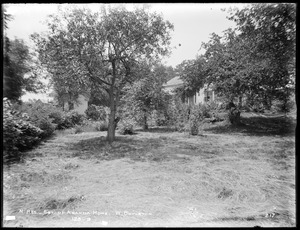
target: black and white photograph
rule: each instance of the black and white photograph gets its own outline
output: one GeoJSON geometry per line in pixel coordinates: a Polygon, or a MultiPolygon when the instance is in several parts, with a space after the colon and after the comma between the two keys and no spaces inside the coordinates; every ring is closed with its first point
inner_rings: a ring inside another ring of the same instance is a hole
{"type": "Polygon", "coordinates": [[[3,113],[2,227],[7,228],[59,228],[162,227],[166,228],[205,227],[296,227],[296,136],[297,114],[296,61],[296,3],[248,3],[22,3],[1,3],[2,17],[3,76],[3,113]]]}

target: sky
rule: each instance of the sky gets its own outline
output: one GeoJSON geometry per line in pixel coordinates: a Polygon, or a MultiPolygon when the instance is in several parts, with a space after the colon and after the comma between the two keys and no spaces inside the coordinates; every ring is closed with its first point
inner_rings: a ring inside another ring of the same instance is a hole
{"type": "MultiPolygon", "coordinates": [[[[198,54],[202,54],[204,51],[200,49],[202,42],[208,42],[211,33],[215,33],[221,35],[224,30],[234,27],[235,23],[226,18],[230,14],[220,9],[228,9],[231,7],[244,7],[246,4],[218,3],[167,3],[163,4],[157,3],[155,4],[146,4],[150,6],[150,10],[162,14],[164,19],[170,21],[174,26],[174,31],[171,32],[172,39],[171,40],[172,54],[163,60],[164,64],[173,66],[174,67],[185,60],[195,59],[198,54]]],[[[34,45],[30,39],[29,36],[35,32],[40,33],[48,29],[44,23],[43,24],[49,14],[56,13],[59,4],[5,4],[7,7],[7,13],[11,14],[14,18],[8,24],[7,36],[11,39],[21,38],[30,46],[34,45]]],[[[100,9],[100,4],[80,4],[95,10],[100,9]]],[[[130,8],[133,8],[133,4],[124,4],[130,8]]]]}

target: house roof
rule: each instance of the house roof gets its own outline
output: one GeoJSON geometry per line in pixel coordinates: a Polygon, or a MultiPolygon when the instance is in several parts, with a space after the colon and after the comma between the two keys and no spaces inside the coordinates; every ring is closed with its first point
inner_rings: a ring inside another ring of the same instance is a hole
{"type": "Polygon", "coordinates": [[[165,84],[164,83],[163,87],[173,87],[180,86],[184,84],[183,80],[180,79],[180,76],[177,76],[171,79],[165,84]]]}

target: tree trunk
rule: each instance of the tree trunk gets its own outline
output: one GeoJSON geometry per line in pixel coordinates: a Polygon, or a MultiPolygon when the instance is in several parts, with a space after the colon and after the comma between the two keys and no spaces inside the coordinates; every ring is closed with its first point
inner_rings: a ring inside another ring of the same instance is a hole
{"type": "Polygon", "coordinates": [[[115,101],[114,93],[116,74],[116,70],[115,61],[112,61],[112,66],[113,72],[112,77],[111,84],[109,92],[110,102],[110,111],[108,128],[107,135],[107,140],[110,144],[111,143],[115,140],[116,118],[115,120],[116,115],[116,107],[117,105],[116,100],[118,100],[118,96],[117,96],[115,101]]]}
{"type": "Polygon", "coordinates": [[[228,115],[230,123],[234,125],[239,125],[241,123],[240,118],[240,113],[239,109],[235,108],[237,107],[233,107],[229,110],[229,114],[228,115]]]}
{"type": "Polygon", "coordinates": [[[114,102],[112,106],[112,103],[110,106],[110,110],[109,121],[107,135],[107,140],[110,144],[111,143],[115,140],[115,127],[116,129],[115,120],[115,116],[116,114],[114,102]]]}
{"type": "Polygon", "coordinates": [[[242,107],[242,101],[243,97],[241,94],[238,99],[239,99],[238,106],[239,109],[243,108],[242,107]]]}
{"type": "Polygon", "coordinates": [[[115,127],[116,129],[115,121],[116,111],[116,107],[115,103],[113,86],[111,86],[110,93],[110,108],[109,121],[107,135],[107,140],[110,144],[111,143],[115,140],[115,127]]]}
{"type": "Polygon", "coordinates": [[[143,128],[144,130],[148,130],[147,117],[146,111],[145,113],[144,111],[143,124],[143,128]]]}
{"type": "Polygon", "coordinates": [[[231,124],[235,125],[239,125],[241,123],[240,120],[240,111],[232,101],[227,105],[229,106],[227,106],[229,110],[228,114],[228,118],[231,124]]]}

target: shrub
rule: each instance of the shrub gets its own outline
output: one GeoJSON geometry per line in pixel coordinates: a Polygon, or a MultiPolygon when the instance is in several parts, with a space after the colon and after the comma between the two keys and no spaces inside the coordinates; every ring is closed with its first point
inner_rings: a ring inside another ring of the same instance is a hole
{"type": "Polygon", "coordinates": [[[68,112],[67,113],[65,118],[71,122],[69,123],[72,123],[74,125],[81,125],[83,122],[85,118],[84,115],[80,114],[77,112],[73,110],[68,112]]]}
{"type": "Polygon", "coordinates": [[[42,101],[38,100],[36,101],[31,102],[27,103],[24,103],[21,108],[21,111],[26,113],[27,115],[28,113],[29,120],[30,122],[44,131],[42,135],[42,138],[48,137],[52,135],[56,127],[57,126],[53,123],[53,118],[49,115],[55,113],[59,110],[56,107],[50,104],[44,103],[42,101]]]}
{"type": "Polygon", "coordinates": [[[96,121],[101,120],[103,121],[106,120],[107,114],[106,108],[102,106],[98,106],[91,104],[90,106],[89,104],[87,111],[86,109],[85,113],[87,117],[88,118],[96,121]]]}
{"type": "Polygon", "coordinates": [[[218,107],[216,103],[210,102],[212,103],[209,103],[201,105],[202,116],[205,118],[211,118],[214,112],[217,111],[218,107]]]}
{"type": "Polygon", "coordinates": [[[293,99],[292,96],[290,100],[282,101],[279,100],[275,100],[272,102],[271,111],[275,113],[282,112],[289,112],[293,110],[295,106],[295,99],[293,99]]]}
{"type": "Polygon", "coordinates": [[[175,130],[180,131],[189,131],[194,130],[193,133],[195,133],[200,123],[204,118],[210,117],[213,115],[210,111],[211,108],[214,108],[207,105],[198,104],[200,105],[188,105],[184,103],[180,102],[176,102],[172,107],[170,107],[167,115],[168,117],[168,123],[169,125],[173,125],[175,126],[175,130]]]}
{"type": "Polygon", "coordinates": [[[52,121],[51,119],[43,118],[39,120],[38,119],[37,125],[42,131],[43,129],[43,133],[41,135],[42,138],[46,138],[51,136],[54,132],[56,128],[56,125],[51,122],[52,121]]]}
{"type": "Polygon", "coordinates": [[[63,117],[62,123],[60,123],[57,127],[57,129],[66,129],[74,127],[74,123],[73,125],[71,118],[67,115],[69,114],[64,114],[63,117]]]}
{"type": "Polygon", "coordinates": [[[196,105],[191,108],[189,119],[189,131],[191,135],[197,135],[199,131],[199,127],[200,123],[204,118],[204,112],[206,112],[207,111],[203,110],[203,106],[196,105]]]}
{"type": "Polygon", "coordinates": [[[62,121],[58,126],[57,128],[60,129],[72,128],[73,127],[76,125],[80,125],[84,124],[85,118],[85,116],[73,110],[68,112],[67,112],[63,115],[62,120],[62,121]]]}
{"type": "Polygon", "coordinates": [[[168,124],[167,122],[167,118],[163,112],[155,110],[154,112],[153,110],[152,119],[153,119],[155,123],[154,124],[158,126],[164,126],[168,124]]]}
{"type": "Polygon", "coordinates": [[[107,131],[108,129],[108,123],[105,121],[101,121],[99,122],[95,122],[95,125],[94,126],[96,131],[107,131]]]}
{"type": "Polygon", "coordinates": [[[177,102],[168,108],[167,114],[168,118],[167,121],[169,125],[175,125],[176,130],[177,129],[184,126],[185,125],[182,125],[187,123],[189,118],[190,106],[181,102],[178,102],[177,100],[177,102]]]}
{"type": "Polygon", "coordinates": [[[63,111],[57,110],[58,111],[54,111],[49,114],[49,118],[52,119],[52,123],[56,124],[56,128],[59,129],[63,129],[64,115],[63,111]]]}
{"type": "Polygon", "coordinates": [[[28,122],[24,121],[20,121],[20,122],[18,125],[21,132],[19,137],[17,137],[18,142],[16,143],[16,147],[17,147],[19,151],[24,151],[32,148],[39,143],[44,134],[44,131],[41,129],[33,125],[28,122]]]}
{"type": "Polygon", "coordinates": [[[82,133],[83,132],[83,128],[81,126],[77,125],[76,124],[74,132],[75,134],[82,133]]]}
{"type": "Polygon", "coordinates": [[[129,135],[133,134],[134,121],[130,119],[124,119],[119,123],[118,128],[118,132],[123,135],[124,135],[131,134],[129,135]]]}
{"type": "Polygon", "coordinates": [[[189,131],[191,135],[198,135],[199,129],[199,124],[196,122],[190,122],[190,127],[189,131]]]}
{"type": "Polygon", "coordinates": [[[85,116],[73,110],[68,112],[64,112],[58,108],[51,104],[41,102],[40,100],[39,100],[28,103],[24,103],[22,107],[22,111],[26,112],[30,118],[30,121],[37,126],[41,128],[44,132],[44,137],[50,136],[54,131],[56,129],[62,129],[71,128],[77,125],[81,125],[85,119],[85,116]]]}
{"type": "Polygon", "coordinates": [[[28,121],[29,115],[18,112],[11,108],[11,103],[5,97],[3,100],[3,156],[4,164],[14,160],[19,160],[21,155],[20,152],[31,148],[38,143],[41,139],[41,135],[43,132],[41,129],[35,126],[28,121]]]}
{"type": "Polygon", "coordinates": [[[236,125],[240,124],[240,112],[236,107],[235,109],[234,107],[230,109],[228,116],[230,123],[236,125]]]}
{"type": "Polygon", "coordinates": [[[161,116],[157,118],[156,121],[156,125],[159,126],[163,126],[167,125],[167,122],[165,118],[161,116]]]}

